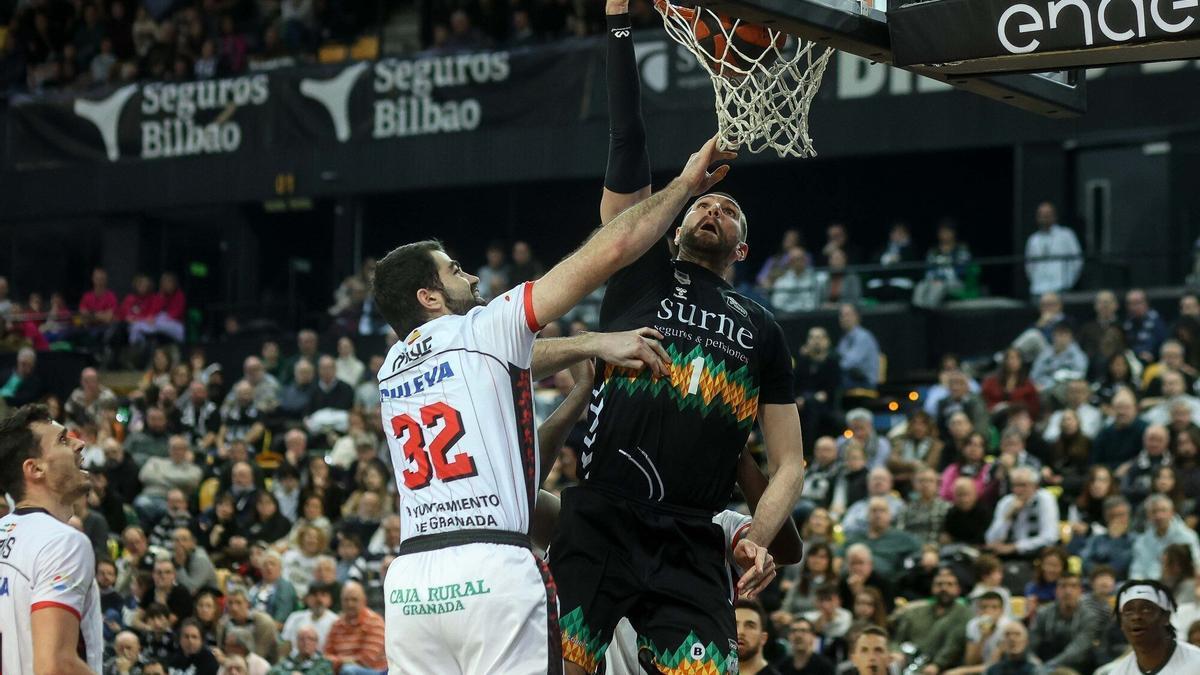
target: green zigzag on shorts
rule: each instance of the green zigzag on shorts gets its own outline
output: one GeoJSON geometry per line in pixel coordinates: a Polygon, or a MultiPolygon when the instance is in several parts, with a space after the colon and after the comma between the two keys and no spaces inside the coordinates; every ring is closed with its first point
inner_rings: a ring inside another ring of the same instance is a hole
{"type": "Polygon", "coordinates": [[[676,669],[690,661],[710,668],[718,675],[724,675],[730,672],[726,666],[731,663],[737,663],[736,651],[722,653],[715,643],[707,643],[704,656],[699,659],[692,658],[691,646],[702,641],[694,632],[690,632],[681,645],[674,651],[661,651],[649,638],[638,636],[638,649],[647,648],[652,652],[661,666],[670,669],[676,669]]]}
{"type": "Polygon", "coordinates": [[[654,398],[665,393],[681,410],[696,409],[705,417],[715,411],[729,417],[737,426],[749,429],[754,424],[759,390],[746,365],[731,372],[727,371],[725,362],[712,357],[698,345],[686,354],[681,354],[675,345],[668,345],[666,350],[671,359],[671,377],[653,378],[647,369],[630,377],[624,368],[614,376],[607,375],[607,386],[633,394],[644,391],[654,398]],[[717,390],[706,403],[704,395],[687,395],[688,382],[686,375],[691,372],[691,364],[698,358],[702,359],[704,371],[717,390]]]}
{"type": "Polygon", "coordinates": [[[559,621],[561,633],[566,640],[573,642],[582,649],[587,657],[597,663],[601,661],[607,648],[607,644],[601,645],[599,635],[594,635],[587,625],[584,619],[582,608],[578,607],[560,617],[559,621]]]}

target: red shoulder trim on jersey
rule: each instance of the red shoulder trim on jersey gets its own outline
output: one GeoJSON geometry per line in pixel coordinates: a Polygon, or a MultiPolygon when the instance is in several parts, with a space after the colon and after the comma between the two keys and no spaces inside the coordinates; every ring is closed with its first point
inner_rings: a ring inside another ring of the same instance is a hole
{"type": "Polygon", "coordinates": [[[536,317],[533,305],[532,292],[533,292],[534,282],[530,281],[524,283],[523,294],[523,300],[527,325],[532,333],[538,333],[543,327],[538,321],[536,317]]]}
{"type": "Polygon", "coordinates": [[[41,601],[32,604],[30,610],[31,614],[39,610],[49,608],[59,608],[67,611],[71,613],[79,620],[82,618],[80,613],[77,609],[66,604],[53,601],[41,601]]]}

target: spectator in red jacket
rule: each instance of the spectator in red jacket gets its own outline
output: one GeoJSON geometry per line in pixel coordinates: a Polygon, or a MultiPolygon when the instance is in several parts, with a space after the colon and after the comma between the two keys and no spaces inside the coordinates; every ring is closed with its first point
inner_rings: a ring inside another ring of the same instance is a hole
{"type": "MultiPolygon", "coordinates": [[[[160,280],[159,291],[156,295],[156,305],[157,311],[151,323],[145,329],[139,329],[145,336],[163,336],[181,344],[184,340],[184,317],[186,309],[186,299],[184,293],[179,287],[178,278],[174,273],[164,272],[160,280]]],[[[131,342],[134,335],[131,330],[131,342]]]]}
{"type": "Polygon", "coordinates": [[[116,316],[126,330],[128,337],[127,343],[135,347],[134,363],[128,364],[138,369],[142,364],[140,362],[148,360],[149,352],[146,346],[146,337],[153,333],[155,319],[160,309],[161,299],[154,291],[153,282],[147,275],[139,274],[133,278],[133,290],[124,297],[116,316]]]}
{"type": "Polygon", "coordinates": [[[1029,370],[1018,350],[1010,347],[1004,353],[1003,360],[997,370],[983,380],[981,387],[981,394],[997,427],[1002,429],[1005,425],[1009,407],[1019,404],[1029,411],[1034,420],[1039,418],[1040,403],[1038,391],[1028,376],[1029,370]]]}
{"type": "Polygon", "coordinates": [[[79,311],[83,341],[89,344],[108,348],[114,345],[121,324],[118,317],[119,307],[117,296],[108,286],[108,279],[106,269],[97,266],[92,273],[92,289],[84,293],[79,305],[79,311]]]}
{"type": "Polygon", "coordinates": [[[117,312],[117,319],[131,324],[152,322],[158,310],[158,298],[154,291],[153,283],[149,276],[143,274],[139,274],[134,277],[132,284],[133,288],[131,292],[125,296],[117,312]]]}

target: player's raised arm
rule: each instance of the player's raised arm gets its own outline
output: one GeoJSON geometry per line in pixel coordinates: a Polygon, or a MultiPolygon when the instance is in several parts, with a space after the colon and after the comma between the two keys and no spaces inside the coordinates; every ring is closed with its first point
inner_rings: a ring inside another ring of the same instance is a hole
{"type": "Polygon", "coordinates": [[[626,209],[646,199],[651,193],[651,174],[646,142],[646,131],[641,109],[640,92],[640,77],[637,65],[628,10],[629,0],[608,0],[606,4],[607,38],[607,64],[606,75],[609,121],[609,154],[600,208],[602,225],[606,224],[626,209]]]}
{"type": "Polygon", "coordinates": [[[617,271],[633,262],[663,237],[676,216],[689,198],[705,193],[728,174],[729,165],[721,165],[709,172],[707,168],[716,163],[734,158],[737,154],[718,150],[715,136],[706,142],[700,151],[692,155],[681,174],[664,189],[625,211],[599,230],[580,248],[559,263],[534,284],[532,295],[534,314],[543,325],[560,317],[617,271]]]}

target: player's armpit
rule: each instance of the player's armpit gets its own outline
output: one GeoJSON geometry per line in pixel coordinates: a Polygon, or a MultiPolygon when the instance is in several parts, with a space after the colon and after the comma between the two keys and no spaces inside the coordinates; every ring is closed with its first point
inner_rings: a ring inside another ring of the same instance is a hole
{"type": "Polygon", "coordinates": [[[91,673],[86,662],[78,656],[77,649],[80,642],[80,620],[78,612],[68,606],[56,603],[40,603],[31,608],[31,625],[34,675],[83,675],[91,673]]]}
{"type": "Polygon", "coordinates": [[[798,410],[794,404],[766,404],[761,406],[759,417],[765,443],[769,470],[771,477],[754,514],[754,521],[747,538],[763,546],[773,541],[792,511],[802,492],[804,472],[803,444],[798,410]]]}

